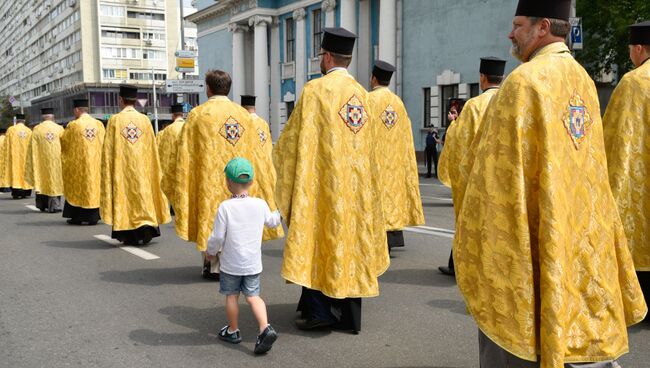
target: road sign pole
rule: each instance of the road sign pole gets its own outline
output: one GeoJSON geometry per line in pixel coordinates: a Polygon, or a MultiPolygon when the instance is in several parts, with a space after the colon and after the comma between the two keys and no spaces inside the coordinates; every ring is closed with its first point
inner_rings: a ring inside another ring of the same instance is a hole
{"type": "Polygon", "coordinates": [[[158,120],[157,99],[157,95],[155,81],[155,76],[153,66],[151,70],[152,72],[152,77],[153,93],[153,97],[154,117],[154,124],[156,136],[158,134],[159,130],[158,120]]]}

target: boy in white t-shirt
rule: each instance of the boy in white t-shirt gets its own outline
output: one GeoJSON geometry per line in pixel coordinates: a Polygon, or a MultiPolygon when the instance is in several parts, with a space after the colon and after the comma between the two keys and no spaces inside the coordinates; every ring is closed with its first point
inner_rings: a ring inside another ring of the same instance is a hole
{"type": "Polygon", "coordinates": [[[220,330],[219,339],[236,344],[242,341],[238,325],[239,310],[238,303],[240,293],[243,293],[259,324],[259,334],[253,351],[257,354],[262,354],[270,350],[278,335],[268,322],[265,302],[260,297],[260,275],[262,271],[261,244],[264,226],[274,228],[282,224],[279,211],[271,212],[265,200],[248,196],[248,191],[254,176],[253,168],[250,162],[243,158],[235,158],[226,165],[225,171],[228,188],[232,194],[232,198],[221,203],[217,212],[212,233],[208,241],[207,258],[214,259],[220,250],[220,293],[226,296],[226,312],[229,324],[220,330]]]}

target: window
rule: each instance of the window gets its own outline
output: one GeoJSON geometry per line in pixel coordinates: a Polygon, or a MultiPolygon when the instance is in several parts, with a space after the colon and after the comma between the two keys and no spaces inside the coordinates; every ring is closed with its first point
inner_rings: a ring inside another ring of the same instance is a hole
{"type": "Polygon", "coordinates": [[[132,11],[128,11],[127,14],[128,18],[138,19],[149,20],[153,20],[164,21],[164,14],[160,13],[149,13],[132,11]]]}
{"type": "Polygon", "coordinates": [[[480,88],[478,83],[474,83],[469,85],[470,97],[471,98],[478,96],[480,93],[480,88]]]}
{"type": "Polygon", "coordinates": [[[322,16],[321,9],[317,9],[313,11],[313,18],[312,16],[313,21],[312,28],[313,32],[312,37],[312,58],[316,58],[320,50],[322,39],[322,16]]]}
{"type": "Polygon", "coordinates": [[[440,121],[442,122],[442,126],[446,127],[449,126],[449,121],[447,117],[449,110],[449,103],[452,98],[458,98],[458,84],[448,85],[440,86],[440,102],[439,106],[441,106],[441,112],[440,121]]]}
{"type": "Polygon", "coordinates": [[[295,45],[294,18],[287,18],[285,21],[286,39],[285,58],[285,62],[291,62],[295,61],[295,45]]]}
{"type": "Polygon", "coordinates": [[[423,89],[424,95],[424,105],[423,126],[424,128],[431,126],[431,89],[429,88],[425,88],[423,89]]]}
{"type": "MultiPolygon", "coordinates": [[[[151,73],[149,72],[131,72],[129,75],[130,79],[135,80],[146,80],[150,81],[151,79],[151,73]]],[[[155,80],[165,80],[168,78],[167,77],[166,73],[154,73],[154,76],[155,80]]]]}
{"type": "Polygon", "coordinates": [[[124,32],[118,31],[102,30],[101,35],[102,33],[102,37],[108,38],[125,39],[140,39],[140,33],[138,32],[124,32]]]}
{"type": "Polygon", "coordinates": [[[128,74],[126,69],[103,69],[103,75],[104,79],[111,79],[126,80],[128,74]]]}
{"type": "Polygon", "coordinates": [[[102,16],[123,17],[124,17],[125,13],[125,8],[123,7],[107,5],[101,5],[100,8],[100,13],[102,16]]]}

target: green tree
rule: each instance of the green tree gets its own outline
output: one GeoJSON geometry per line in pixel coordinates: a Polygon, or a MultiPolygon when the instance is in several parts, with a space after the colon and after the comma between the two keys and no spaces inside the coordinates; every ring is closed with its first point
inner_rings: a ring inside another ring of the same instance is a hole
{"type": "Polygon", "coordinates": [[[650,19],[650,0],[576,0],[576,12],[578,16],[582,17],[584,34],[584,50],[576,50],[576,57],[585,67],[593,77],[597,77],[602,72],[611,72],[615,64],[618,68],[619,77],[633,68],[629,58],[629,37],[628,26],[638,22],[650,19]]]}
{"type": "Polygon", "coordinates": [[[7,96],[0,96],[0,128],[7,128],[13,124],[14,110],[7,96]]]}

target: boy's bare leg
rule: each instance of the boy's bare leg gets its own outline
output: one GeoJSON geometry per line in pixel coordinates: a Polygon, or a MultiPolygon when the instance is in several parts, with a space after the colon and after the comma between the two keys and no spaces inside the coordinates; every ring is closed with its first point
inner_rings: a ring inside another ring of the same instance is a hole
{"type": "Polygon", "coordinates": [[[258,296],[247,296],[246,299],[247,303],[250,305],[254,315],[258,322],[260,334],[265,330],[268,325],[268,320],[267,315],[266,306],[263,300],[258,296]]]}
{"type": "Polygon", "coordinates": [[[238,321],[239,309],[238,304],[239,294],[235,295],[226,295],[226,312],[229,324],[229,328],[230,332],[235,332],[238,328],[238,321]]]}

